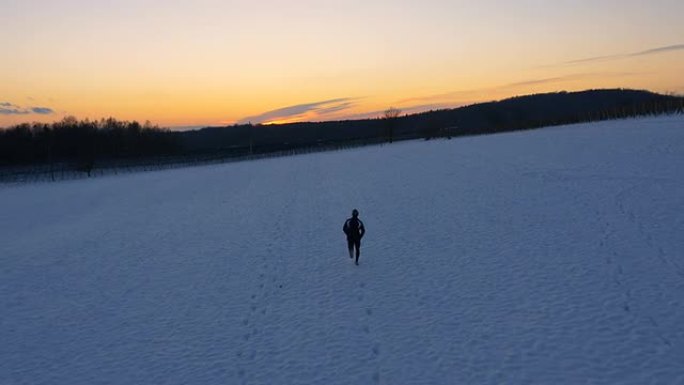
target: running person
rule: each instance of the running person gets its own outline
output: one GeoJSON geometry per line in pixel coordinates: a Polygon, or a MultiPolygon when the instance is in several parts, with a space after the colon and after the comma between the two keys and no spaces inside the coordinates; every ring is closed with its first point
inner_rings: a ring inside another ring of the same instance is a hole
{"type": "Polygon", "coordinates": [[[358,218],[359,212],[355,208],[352,212],[352,217],[346,220],[343,227],[343,231],[347,237],[348,249],[350,258],[354,258],[354,248],[356,251],[356,256],[355,263],[357,266],[360,254],[360,242],[365,233],[365,228],[363,222],[358,218]]]}

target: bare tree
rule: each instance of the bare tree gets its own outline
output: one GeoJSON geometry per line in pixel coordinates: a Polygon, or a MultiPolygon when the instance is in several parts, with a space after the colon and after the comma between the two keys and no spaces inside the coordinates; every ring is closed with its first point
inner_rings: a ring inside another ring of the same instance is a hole
{"type": "Polygon", "coordinates": [[[388,139],[389,143],[393,142],[394,129],[395,127],[397,118],[401,115],[401,110],[393,107],[391,107],[384,111],[384,118],[386,122],[388,139]]]}
{"type": "Polygon", "coordinates": [[[401,110],[393,107],[391,107],[384,112],[384,117],[387,119],[394,119],[398,118],[401,113],[401,110]]]}

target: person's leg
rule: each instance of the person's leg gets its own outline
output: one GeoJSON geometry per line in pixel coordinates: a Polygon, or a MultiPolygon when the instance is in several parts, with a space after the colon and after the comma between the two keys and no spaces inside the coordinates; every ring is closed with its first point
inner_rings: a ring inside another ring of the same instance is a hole
{"type": "Polygon", "coordinates": [[[347,239],[348,243],[348,247],[349,257],[352,258],[353,258],[354,248],[354,243],[351,239],[347,239]]]}
{"type": "Polygon", "coordinates": [[[360,240],[355,240],[354,245],[356,249],[356,257],[355,264],[359,265],[358,264],[358,262],[360,254],[360,240]]]}

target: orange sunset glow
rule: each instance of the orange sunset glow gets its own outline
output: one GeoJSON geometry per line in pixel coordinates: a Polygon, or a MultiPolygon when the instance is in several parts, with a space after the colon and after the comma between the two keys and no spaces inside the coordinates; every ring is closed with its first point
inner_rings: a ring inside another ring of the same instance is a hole
{"type": "Polygon", "coordinates": [[[112,116],[121,119],[146,121],[177,129],[248,122],[270,124],[375,117],[391,105],[409,113],[541,92],[598,88],[636,88],[668,93],[684,93],[684,22],[684,2],[661,0],[645,3],[641,1],[479,1],[304,1],[287,3],[270,0],[261,2],[200,0],[191,3],[125,0],[114,2],[76,0],[62,1],[3,1],[0,23],[4,38],[3,59],[0,63],[0,128],[29,121],[55,121],[69,115],[93,119],[112,116]]]}

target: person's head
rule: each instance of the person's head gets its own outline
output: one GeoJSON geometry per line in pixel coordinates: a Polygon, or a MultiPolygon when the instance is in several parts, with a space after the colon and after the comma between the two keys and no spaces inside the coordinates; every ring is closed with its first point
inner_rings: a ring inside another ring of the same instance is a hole
{"type": "Polygon", "coordinates": [[[357,209],[353,209],[352,214],[352,216],[356,218],[357,216],[358,218],[359,213],[357,209]]]}

